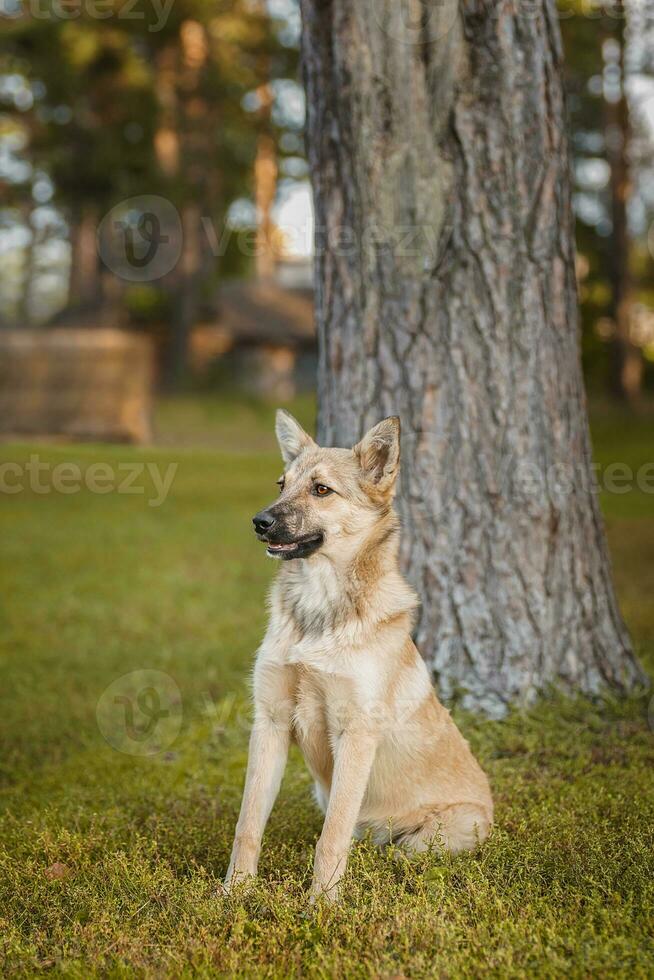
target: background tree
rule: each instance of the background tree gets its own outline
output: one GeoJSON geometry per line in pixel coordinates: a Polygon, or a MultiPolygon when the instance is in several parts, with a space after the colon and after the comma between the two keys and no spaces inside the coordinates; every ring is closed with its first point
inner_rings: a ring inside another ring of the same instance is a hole
{"type": "Polygon", "coordinates": [[[308,142],[318,228],[317,317],[320,342],[319,436],[328,443],[351,444],[380,416],[397,412],[403,419],[405,461],[400,507],[404,520],[404,565],[423,600],[416,638],[447,699],[460,692],[465,705],[500,714],[510,702],[525,702],[554,681],[569,691],[627,690],[642,679],[615,601],[593,477],[579,354],[571,192],[564,124],[561,44],[556,10],[551,0],[531,4],[454,2],[396,5],[355,0],[302,0],[304,67],[308,106],[308,142]]]}
{"type": "Polygon", "coordinates": [[[652,150],[654,90],[651,48],[654,7],[636,0],[595,6],[584,0],[564,0],[559,10],[565,51],[564,71],[567,90],[573,162],[584,358],[585,371],[594,391],[607,389],[621,400],[635,404],[647,379],[648,360],[654,353],[654,327],[651,316],[654,264],[646,237],[654,212],[652,193],[652,150]]]}
{"type": "Polygon", "coordinates": [[[246,271],[249,260],[231,244],[217,251],[232,202],[253,192],[255,155],[263,133],[270,153],[285,129],[274,122],[272,107],[264,115],[251,103],[257,92],[295,70],[296,52],[284,40],[284,21],[271,18],[262,4],[208,0],[177,0],[163,17],[157,5],[141,0],[124,8],[121,0],[103,5],[99,18],[94,4],[71,4],[70,17],[61,17],[59,6],[40,5],[37,17],[28,5],[0,26],[4,42],[0,62],[0,105],[6,133],[5,146],[13,139],[13,172],[4,190],[4,224],[21,227],[20,265],[6,279],[24,283],[23,296],[3,296],[9,319],[21,324],[27,322],[34,281],[42,282],[35,260],[37,238],[32,226],[41,203],[33,195],[33,184],[40,178],[48,184],[49,217],[60,216],[56,232],[61,242],[63,218],[69,227],[63,231],[71,252],[67,307],[60,317],[89,325],[163,322],[164,378],[172,385],[184,378],[190,330],[206,303],[211,305],[221,264],[232,273],[246,271]],[[96,234],[101,217],[122,201],[143,196],[162,196],[177,208],[183,232],[178,265],[161,280],[134,284],[120,280],[97,259],[96,234]]]}

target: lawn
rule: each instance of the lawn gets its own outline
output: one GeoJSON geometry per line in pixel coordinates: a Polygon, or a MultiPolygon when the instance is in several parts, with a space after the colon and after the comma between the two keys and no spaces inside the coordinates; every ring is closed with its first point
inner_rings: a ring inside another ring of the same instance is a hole
{"type": "MultiPolygon", "coordinates": [[[[266,561],[249,528],[250,515],[273,495],[280,466],[270,432],[272,410],[255,404],[185,399],[160,406],[158,450],[95,446],[2,446],[2,458],[24,463],[33,453],[50,466],[40,482],[47,487],[57,463],[74,463],[67,492],[25,490],[0,496],[1,607],[0,772],[3,815],[0,830],[0,972],[28,976],[52,969],[70,976],[418,977],[654,977],[654,714],[645,695],[627,702],[595,704],[553,698],[500,722],[458,717],[490,776],[497,801],[497,824],[490,842],[477,853],[452,859],[433,854],[411,861],[357,843],[343,900],[337,907],[307,909],[311,854],[321,824],[300,757],[294,753],[265,838],[260,880],[224,898],[216,890],[228,860],[247,754],[247,673],[266,618],[264,595],[274,565],[266,561]],[[177,467],[169,494],[161,506],[150,506],[155,497],[149,468],[134,478],[144,493],[90,492],[85,481],[97,462],[125,475],[134,463],[177,467]],[[146,687],[140,711],[130,720],[131,692],[146,687]],[[71,490],[78,472],[83,488],[71,490]]],[[[654,665],[654,495],[638,489],[602,495],[620,597],[637,649],[651,673],[654,665]]],[[[596,412],[594,427],[597,461],[604,467],[617,460],[636,469],[654,458],[653,420],[596,412]]]]}

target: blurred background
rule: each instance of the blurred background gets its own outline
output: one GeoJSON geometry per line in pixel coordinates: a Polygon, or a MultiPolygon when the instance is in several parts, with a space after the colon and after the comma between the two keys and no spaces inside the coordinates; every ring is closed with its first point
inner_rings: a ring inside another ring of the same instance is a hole
{"type": "MultiPolygon", "coordinates": [[[[281,402],[314,392],[316,346],[312,317],[313,221],[303,139],[304,97],[299,78],[299,10],[295,0],[2,0],[0,79],[0,432],[148,442],[213,441],[211,427],[201,435],[201,420],[214,404],[258,400],[281,402]]],[[[560,12],[565,51],[577,232],[584,368],[593,401],[641,407],[654,386],[654,2],[646,0],[601,4],[593,0],[563,0],[560,12]]]]}

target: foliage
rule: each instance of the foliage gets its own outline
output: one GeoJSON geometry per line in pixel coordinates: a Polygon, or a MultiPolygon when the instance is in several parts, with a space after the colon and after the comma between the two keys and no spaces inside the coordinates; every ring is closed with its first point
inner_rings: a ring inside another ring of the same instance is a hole
{"type": "MultiPolygon", "coordinates": [[[[66,217],[72,254],[71,277],[75,275],[77,229],[87,216],[95,230],[103,215],[123,200],[144,195],[162,195],[180,211],[195,202],[207,224],[197,243],[185,227],[184,250],[201,249],[201,267],[192,289],[198,294],[206,283],[214,284],[220,255],[212,253],[213,239],[220,240],[228,209],[235,199],[251,194],[257,138],[264,127],[280,142],[287,128],[283,121],[265,120],[257,110],[257,91],[272,80],[295,74],[296,52],[284,41],[285,22],[268,16],[265,5],[243,0],[129,0],[80,0],[68,17],[58,0],[26,3],[20,15],[2,25],[3,51],[0,60],[0,104],[15,158],[3,188],[4,203],[18,209],[23,217],[47,202],[50,220],[55,208],[66,217]],[[40,200],[35,183],[44,184],[40,200]]],[[[183,290],[183,261],[176,274],[155,285],[173,296],[183,290]]],[[[72,290],[71,305],[84,305],[84,300],[111,302],[98,285],[94,293],[81,297],[72,290]]],[[[225,258],[230,272],[242,271],[247,261],[232,248],[225,258]]],[[[19,320],[30,309],[28,303],[12,310],[19,320]]],[[[82,242],[87,252],[95,243],[82,242]]]]}
{"type": "MultiPolygon", "coordinates": [[[[4,265],[0,293],[0,314],[11,321],[42,320],[65,301],[66,291],[52,273],[65,277],[68,262],[46,250],[50,242],[68,241],[74,253],[77,227],[86,218],[96,224],[113,205],[132,196],[161,194],[180,208],[196,201],[213,226],[214,238],[205,243],[202,269],[190,286],[174,275],[154,285],[162,295],[150,308],[153,321],[162,316],[170,330],[180,330],[178,294],[184,290],[211,301],[218,276],[247,274],[252,264],[231,238],[215,253],[231,205],[252,195],[253,167],[258,137],[266,130],[275,140],[283,182],[306,173],[298,120],[288,110],[290,89],[296,96],[297,43],[291,26],[298,7],[292,0],[92,0],[3,0],[9,13],[0,26],[3,48],[0,58],[0,144],[6,160],[0,163],[0,232],[9,232],[16,243],[4,265]],[[195,69],[184,60],[189,25],[197,25],[195,69]],[[275,97],[271,116],[261,111],[261,89],[269,81],[275,97]],[[30,242],[36,242],[41,264],[30,257],[30,242]]],[[[632,244],[629,264],[634,283],[634,303],[642,305],[638,343],[654,364],[654,268],[650,228],[654,206],[654,173],[652,169],[652,39],[654,16],[651,0],[626,0],[626,28],[618,5],[584,0],[559,0],[574,168],[584,359],[590,382],[601,385],[607,372],[613,291],[611,269],[617,246],[612,223],[608,158],[612,136],[606,110],[615,94],[610,44],[625,44],[632,133],[627,146],[634,190],[629,210],[632,244]]],[[[71,305],[112,300],[101,284],[89,284],[82,297],[72,282],[71,305]]],[[[200,303],[186,311],[187,319],[198,315],[200,303]]],[[[518,16],[534,15],[528,3],[518,16]]],[[[146,311],[140,306],[137,318],[142,324],[146,311]]]]}
{"type": "MultiPolygon", "coordinates": [[[[654,947],[654,741],[645,697],[620,704],[544,699],[537,707],[497,722],[458,718],[491,776],[497,802],[497,828],[481,852],[452,859],[430,854],[413,861],[357,843],[344,901],[337,907],[310,911],[305,903],[312,849],[321,825],[303,765],[294,753],[265,841],[260,880],[225,899],[218,894],[235,824],[246,756],[247,675],[266,617],[264,593],[272,571],[249,529],[249,517],[272,492],[280,466],[272,435],[272,410],[255,403],[181,399],[164,404],[158,423],[163,440],[221,445],[219,450],[12,447],[5,457],[24,462],[36,450],[43,461],[178,463],[171,495],[161,508],[150,508],[138,494],[23,494],[0,496],[3,575],[3,681],[0,698],[4,814],[0,834],[0,960],[3,974],[32,975],[52,967],[69,976],[418,977],[650,976],[654,947]],[[150,760],[121,755],[102,740],[94,720],[97,700],[110,682],[124,673],[145,666],[170,673],[183,693],[184,725],[176,744],[150,760]]],[[[634,490],[603,498],[622,602],[645,664],[654,669],[653,496],[634,490]]],[[[594,422],[598,462],[622,461],[636,468],[650,457],[651,419],[625,426],[623,417],[602,410],[594,422]]],[[[308,424],[312,407],[303,402],[299,416],[308,424]]]]}

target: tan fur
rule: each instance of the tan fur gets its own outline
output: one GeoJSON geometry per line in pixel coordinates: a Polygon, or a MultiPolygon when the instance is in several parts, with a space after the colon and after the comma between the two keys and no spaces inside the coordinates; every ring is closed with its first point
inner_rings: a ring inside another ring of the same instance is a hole
{"type": "Polygon", "coordinates": [[[278,413],[277,433],[287,467],[283,489],[274,509],[294,535],[321,532],[323,543],[309,558],[284,561],[270,593],[270,624],[258,653],[254,673],[254,720],[244,795],[226,885],[237,876],[255,874],[263,831],[280,784],[291,738],[300,746],[316,784],[316,799],[327,814],[315,854],[312,894],[335,898],[352,838],[369,830],[380,845],[392,840],[416,851],[438,843],[453,852],[472,848],[488,836],[494,813],[488,781],[447,711],[436,698],[427,669],[410,637],[416,598],[398,568],[399,530],[392,502],[399,465],[399,419],[383,420],[352,450],[319,448],[288,413],[278,413]],[[317,480],[335,491],[323,499],[311,492],[317,480]]]}

